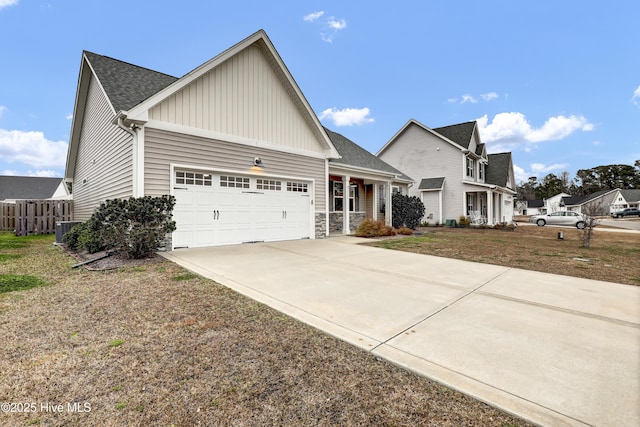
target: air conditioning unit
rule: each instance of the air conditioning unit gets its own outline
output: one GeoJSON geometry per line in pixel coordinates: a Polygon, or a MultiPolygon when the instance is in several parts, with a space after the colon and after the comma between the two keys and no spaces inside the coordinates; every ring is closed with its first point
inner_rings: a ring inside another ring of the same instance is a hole
{"type": "Polygon", "coordinates": [[[56,229],[55,233],[56,237],[56,244],[62,244],[63,242],[63,236],[75,225],[81,223],[80,221],[61,221],[56,223],[56,229]]]}

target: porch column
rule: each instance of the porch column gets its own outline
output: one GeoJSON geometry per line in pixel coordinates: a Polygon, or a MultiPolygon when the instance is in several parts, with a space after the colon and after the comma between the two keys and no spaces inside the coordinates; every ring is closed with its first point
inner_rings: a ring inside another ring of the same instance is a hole
{"type": "Polygon", "coordinates": [[[493,193],[490,189],[487,192],[487,224],[490,225],[494,225],[493,208],[494,208],[493,201],[493,193]]]}
{"type": "Polygon", "coordinates": [[[391,181],[387,181],[385,191],[386,195],[385,197],[386,201],[385,208],[385,223],[390,226],[392,226],[392,190],[391,181]]]}
{"type": "Polygon", "coordinates": [[[373,210],[373,220],[376,221],[378,220],[379,202],[379,184],[374,182],[373,187],[373,204],[372,202],[373,210]]]}
{"type": "Polygon", "coordinates": [[[350,221],[349,214],[350,192],[350,186],[349,188],[350,176],[346,175],[342,177],[343,181],[343,234],[347,235],[350,234],[350,221]]]}

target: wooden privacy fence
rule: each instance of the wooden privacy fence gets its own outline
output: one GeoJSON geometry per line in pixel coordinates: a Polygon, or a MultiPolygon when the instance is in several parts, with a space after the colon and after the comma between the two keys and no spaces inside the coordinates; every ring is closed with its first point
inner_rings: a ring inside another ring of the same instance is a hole
{"type": "Polygon", "coordinates": [[[6,230],[15,231],[15,203],[0,202],[0,231],[8,231],[6,230]]]}
{"type": "Polygon", "coordinates": [[[31,234],[53,234],[56,230],[56,223],[60,221],[68,221],[72,220],[73,200],[17,200],[14,204],[10,203],[0,203],[0,224],[3,230],[15,230],[16,236],[25,236],[31,234]]]}

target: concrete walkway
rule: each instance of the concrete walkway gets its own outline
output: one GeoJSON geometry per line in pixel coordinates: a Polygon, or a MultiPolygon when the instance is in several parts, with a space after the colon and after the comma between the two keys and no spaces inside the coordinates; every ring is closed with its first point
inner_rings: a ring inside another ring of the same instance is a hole
{"type": "Polygon", "coordinates": [[[361,239],[343,237],[320,240],[309,240],[178,250],[162,255],[182,266],[399,365],[538,424],[547,425],[640,426],[640,287],[609,283],[355,245],[361,239]]]}

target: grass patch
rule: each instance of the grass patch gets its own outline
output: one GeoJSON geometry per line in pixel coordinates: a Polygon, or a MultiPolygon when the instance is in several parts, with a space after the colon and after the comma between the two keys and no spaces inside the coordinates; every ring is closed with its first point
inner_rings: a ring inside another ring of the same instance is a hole
{"type": "Polygon", "coordinates": [[[26,246],[10,251],[24,256],[14,262],[0,264],[0,274],[36,276],[53,285],[30,292],[14,293],[0,299],[0,323],[2,327],[2,344],[0,396],[44,396],[57,403],[76,397],[91,404],[91,412],[36,413],[9,420],[18,426],[37,419],[41,425],[460,425],[530,425],[463,394],[402,369],[209,280],[203,279],[164,259],[135,273],[130,267],[100,272],[69,268],[75,261],[52,244],[53,236],[46,239],[26,240],[26,246]]]}
{"type": "Polygon", "coordinates": [[[581,232],[565,232],[565,240],[557,240],[557,228],[521,226],[510,233],[503,233],[498,230],[466,228],[431,228],[423,230],[428,233],[421,237],[399,238],[367,243],[369,245],[385,248],[504,266],[526,268],[531,270],[625,284],[637,285],[640,280],[640,269],[635,262],[629,262],[636,259],[640,253],[640,240],[637,234],[620,233],[595,230],[590,249],[582,247],[581,232]],[[588,258],[591,262],[589,266],[575,262],[572,258],[588,258]]]}
{"type": "Polygon", "coordinates": [[[117,347],[123,344],[124,344],[125,341],[123,340],[117,339],[115,340],[114,340],[109,343],[109,347],[117,347]]]}
{"type": "Polygon", "coordinates": [[[47,283],[38,277],[27,275],[5,274],[0,274],[0,293],[4,293],[25,290],[48,285],[47,283]]]}
{"type": "Polygon", "coordinates": [[[22,257],[22,255],[9,253],[10,254],[0,254],[0,263],[3,262],[5,262],[9,260],[14,260],[22,257]]]}

